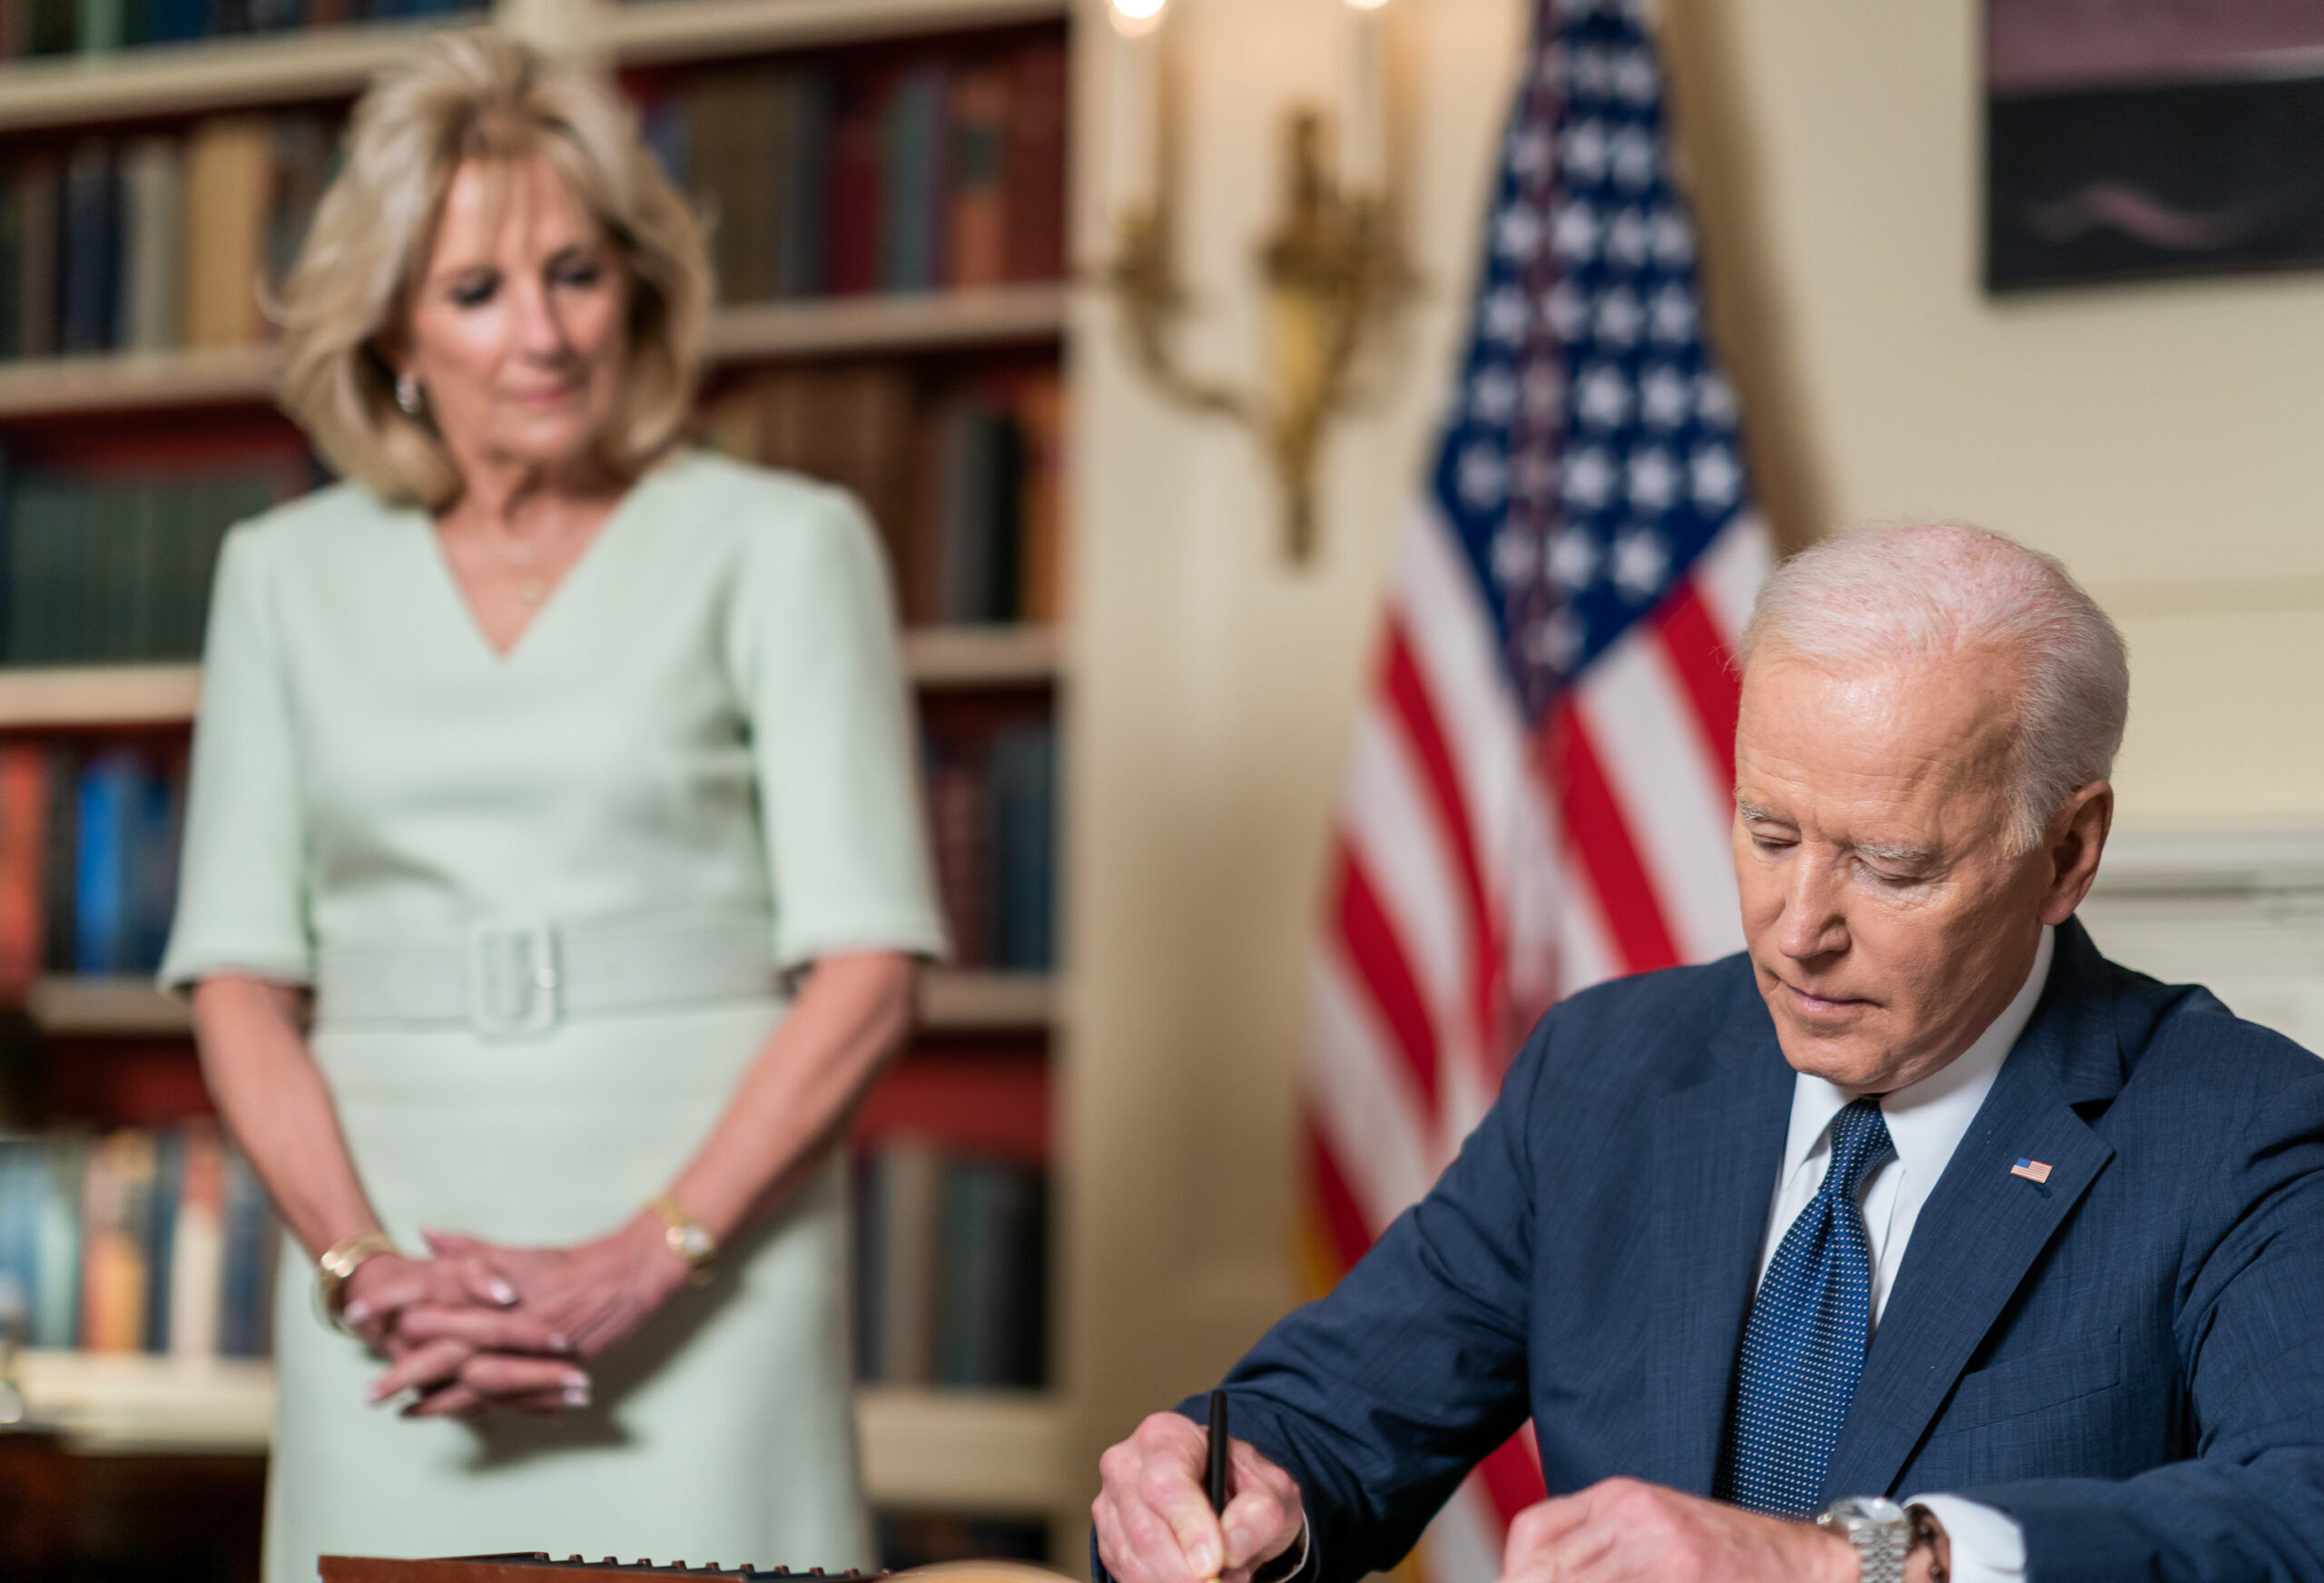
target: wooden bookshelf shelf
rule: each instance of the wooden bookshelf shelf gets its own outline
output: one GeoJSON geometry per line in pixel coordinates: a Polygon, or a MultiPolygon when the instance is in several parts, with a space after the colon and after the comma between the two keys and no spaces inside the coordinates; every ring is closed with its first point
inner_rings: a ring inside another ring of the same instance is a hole
{"type": "MultiPolygon", "coordinates": [[[[1059,283],[912,295],[851,297],[721,310],[713,319],[705,349],[712,365],[756,360],[972,349],[1056,339],[1065,333],[1068,290],[1059,283]]],[[[275,370],[273,348],[261,345],[132,355],[98,355],[0,362],[0,422],[102,412],[271,401],[275,370]]]]}
{"type": "Polygon", "coordinates": [[[54,417],[111,411],[268,401],[271,395],[275,361],[272,347],[258,345],[138,354],[108,354],[0,361],[0,420],[54,417]]]}
{"type": "Polygon", "coordinates": [[[274,1390],[271,1364],[251,1360],[180,1359],[135,1353],[107,1354],[33,1350],[18,1355],[16,1372],[31,1422],[59,1429],[74,1449],[95,1454],[174,1453],[259,1454],[269,1443],[274,1390]]]}
{"type": "Polygon", "coordinates": [[[199,667],[186,664],[0,669],[0,729],[136,726],[181,723],[192,720],[199,693],[199,667]]]}
{"type": "Polygon", "coordinates": [[[921,1026],[941,1032],[1044,1028],[1054,1025],[1059,1018],[1058,979],[1051,974],[936,969],[922,977],[921,1000],[921,1026]]]}
{"type": "MultiPolygon", "coordinates": [[[[1073,1478],[1064,1411],[1058,1398],[1039,1392],[961,1392],[867,1386],[857,1394],[872,1499],[884,1505],[1045,1513],[1073,1478]]],[[[263,1362],[34,1350],[19,1355],[17,1374],[33,1423],[60,1431],[72,1449],[84,1454],[264,1454],[270,1443],[274,1390],[271,1366],[263,1362]]]]}
{"type": "MultiPolygon", "coordinates": [[[[13,669],[0,667],[0,731],[125,727],[184,723],[193,719],[200,690],[200,668],[191,664],[13,669]]],[[[906,672],[917,685],[932,689],[1026,684],[1056,680],[1064,667],[1059,635],[1049,627],[915,628],[903,634],[906,672]]]]}
{"type": "Polygon", "coordinates": [[[1055,1510],[1059,1492],[1079,1485],[1064,1404],[1054,1394],[1030,1391],[949,1391],[863,1386],[857,1394],[870,1498],[877,1505],[940,1509],[969,1509],[1039,1516],[1055,1510]]]}
{"type": "Polygon", "coordinates": [[[1062,20],[1070,14],[1070,0],[635,0],[601,8],[594,33],[599,46],[622,63],[643,64],[859,42],[891,37],[1062,20]]]}
{"type": "MultiPolygon", "coordinates": [[[[185,1004],[140,976],[47,975],[34,981],[26,1011],[42,1030],[52,1035],[87,1037],[191,1035],[191,1015],[185,1004]]],[[[1056,1019],[1058,998],[1055,979],[1049,975],[938,969],[928,973],[921,987],[922,1026],[938,1031],[973,1031],[1046,1027],[1056,1019]]]]}
{"type": "Polygon", "coordinates": [[[970,349],[1057,339],[1065,331],[1068,290],[1060,283],[912,294],[867,295],[721,309],[713,318],[705,349],[713,363],[790,358],[970,349]]]}
{"type": "Polygon", "coordinates": [[[1065,664],[1060,636],[1054,628],[1035,626],[996,626],[989,627],[947,627],[907,630],[902,640],[909,675],[921,688],[937,689],[1034,683],[1061,679],[1065,664]]]}
{"type": "Polygon", "coordinates": [[[445,25],[482,19],[432,17],[423,22],[368,23],[268,35],[143,46],[99,54],[74,54],[12,61],[0,68],[0,132],[113,121],[354,94],[378,71],[400,58],[419,34],[445,25]]]}

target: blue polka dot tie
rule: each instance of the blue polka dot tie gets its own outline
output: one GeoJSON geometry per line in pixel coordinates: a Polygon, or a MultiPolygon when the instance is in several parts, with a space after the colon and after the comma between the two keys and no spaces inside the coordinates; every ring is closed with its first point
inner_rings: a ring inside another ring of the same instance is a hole
{"type": "Polygon", "coordinates": [[[1866,1176],[1895,1152],[1876,1100],[1863,1097],[1843,1108],[1830,1124],[1830,1162],[1821,1189],[1787,1231],[1760,1283],[1748,1320],[1740,1357],[1736,1397],[1716,1494],[1745,1508],[1800,1518],[1820,1509],[1822,1486],[1860,1376],[1871,1328],[1871,1254],[1858,1198],[1866,1176]]]}

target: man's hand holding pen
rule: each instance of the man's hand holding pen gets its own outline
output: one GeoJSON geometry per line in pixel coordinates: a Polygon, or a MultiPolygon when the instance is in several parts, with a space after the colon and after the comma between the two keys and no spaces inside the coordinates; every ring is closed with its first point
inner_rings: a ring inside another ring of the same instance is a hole
{"type": "Polygon", "coordinates": [[[1229,1440],[1232,1497],[1215,1513],[1206,1490],[1208,1438],[1203,1430],[1175,1411],[1148,1416],[1129,1439],[1109,1448],[1099,1462],[1104,1485],[1092,1508],[1102,1558],[1118,1583],[1251,1583],[1254,1572],[1291,1549],[1301,1538],[1305,1517],[1300,1493],[1292,1478],[1244,1441],[1229,1440]]]}

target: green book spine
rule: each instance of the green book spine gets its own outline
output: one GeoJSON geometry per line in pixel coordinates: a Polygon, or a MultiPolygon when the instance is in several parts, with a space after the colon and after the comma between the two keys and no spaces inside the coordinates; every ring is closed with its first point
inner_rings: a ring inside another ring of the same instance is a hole
{"type": "Polygon", "coordinates": [[[124,41],[124,0],[79,0],[77,24],[77,47],[81,53],[102,53],[118,50],[124,41]]]}

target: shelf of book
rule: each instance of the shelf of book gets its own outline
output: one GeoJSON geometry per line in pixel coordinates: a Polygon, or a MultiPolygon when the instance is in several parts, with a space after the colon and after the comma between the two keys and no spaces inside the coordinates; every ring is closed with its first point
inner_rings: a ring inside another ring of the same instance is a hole
{"type": "Polygon", "coordinates": [[[908,629],[902,636],[908,674],[921,688],[940,689],[1031,684],[1059,680],[1065,666],[1061,637],[1054,627],[1029,625],[996,625],[908,629]]]}
{"type": "Polygon", "coordinates": [[[182,723],[192,720],[199,694],[199,668],[190,664],[45,668],[0,668],[0,729],[11,730],[140,726],[182,723]]]}
{"type": "MultiPolygon", "coordinates": [[[[1046,1513],[1070,1474],[1068,1431],[1060,1401],[1047,1393],[863,1387],[857,1395],[871,1499],[888,1506],[1046,1513]]],[[[59,1431],[71,1449],[84,1454],[263,1454],[268,1448],[274,1392],[271,1366],[260,1361],[34,1350],[18,1354],[16,1372],[32,1423],[59,1431]]]]}
{"type": "Polygon", "coordinates": [[[1053,282],[921,293],[863,295],[725,308],[714,314],[705,348],[712,362],[734,362],[786,358],[970,349],[1055,339],[1064,332],[1068,288],[1053,282]]]}
{"type": "Polygon", "coordinates": [[[481,20],[481,12],[471,17],[367,23],[275,34],[15,60],[0,66],[0,131],[126,120],[237,106],[353,95],[375,72],[402,57],[418,34],[451,21],[481,20]]]}
{"type": "Polygon", "coordinates": [[[1064,19],[1071,10],[1070,0],[636,0],[599,7],[592,34],[598,45],[620,62],[640,64],[822,45],[1064,19]]]}
{"type": "MultiPolygon", "coordinates": [[[[191,1031],[190,1013],[183,1002],[164,993],[143,976],[48,975],[34,980],[25,1007],[34,1024],[47,1034],[85,1037],[187,1036],[191,1031]]],[[[925,976],[921,994],[921,1024],[930,1030],[966,1032],[1042,1028],[1055,1020],[1058,997],[1055,982],[1050,975],[937,969],[925,976]]]]}
{"type": "MultiPolygon", "coordinates": [[[[131,664],[48,668],[0,668],[0,731],[136,727],[189,723],[193,718],[200,690],[200,667],[190,664],[131,664]]],[[[1060,637],[1051,627],[999,626],[913,629],[902,635],[907,674],[921,687],[942,689],[1036,684],[1059,679],[1063,664],[1060,637]]]]}
{"type": "MultiPolygon", "coordinates": [[[[845,297],[724,309],[713,316],[705,349],[712,364],[812,357],[962,349],[1056,339],[1063,334],[1068,308],[1066,286],[1053,283],[943,292],[845,297]]],[[[0,361],[0,422],[100,412],[269,401],[275,374],[274,349],[264,344],[136,354],[112,354],[0,361]]]]}

